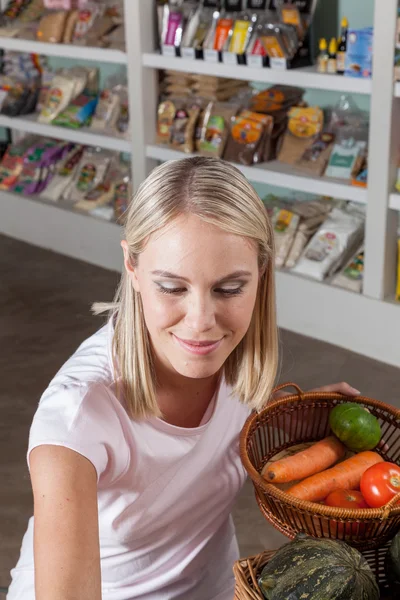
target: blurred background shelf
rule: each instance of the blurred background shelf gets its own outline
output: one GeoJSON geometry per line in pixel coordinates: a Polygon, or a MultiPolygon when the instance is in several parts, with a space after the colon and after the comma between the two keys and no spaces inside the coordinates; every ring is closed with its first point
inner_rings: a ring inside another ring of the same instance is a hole
{"type": "Polygon", "coordinates": [[[0,48],[13,51],[21,52],[34,53],[47,56],[71,59],[76,60],[87,60],[101,63],[126,64],[128,59],[126,53],[119,50],[66,44],[56,44],[40,42],[33,40],[26,40],[18,38],[0,37],[0,48]]]}
{"type": "MultiPolygon", "coordinates": [[[[345,183],[343,181],[326,177],[310,177],[300,172],[296,173],[296,171],[292,166],[276,161],[272,161],[267,163],[263,163],[256,166],[249,166],[233,163],[249,180],[256,183],[261,183],[295,190],[302,192],[330,196],[338,199],[351,200],[363,204],[367,203],[367,190],[362,188],[345,183]]],[[[146,156],[149,158],[164,161],[184,158],[190,155],[159,145],[146,145],[146,156]]]]}

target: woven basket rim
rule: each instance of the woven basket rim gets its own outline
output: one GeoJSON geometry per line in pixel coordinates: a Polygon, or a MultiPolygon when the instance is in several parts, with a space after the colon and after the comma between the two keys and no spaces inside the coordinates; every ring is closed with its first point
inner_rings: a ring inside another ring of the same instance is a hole
{"type": "Polygon", "coordinates": [[[301,500],[278,488],[265,480],[252,464],[247,454],[246,446],[250,430],[259,417],[279,408],[289,406],[300,401],[348,400],[355,403],[366,404],[391,414],[396,420],[400,420],[400,410],[383,402],[364,396],[359,396],[352,398],[333,392],[304,392],[295,384],[291,383],[279,386],[276,390],[286,387],[293,387],[297,390],[297,394],[291,394],[281,399],[274,400],[258,413],[252,413],[246,421],[240,436],[240,456],[245,469],[256,486],[282,503],[300,510],[309,512],[313,515],[328,517],[339,521],[344,519],[368,521],[372,519],[379,519],[383,520],[400,514],[400,506],[392,507],[393,500],[385,506],[380,508],[358,509],[346,509],[328,506],[308,501],[301,500]]]}

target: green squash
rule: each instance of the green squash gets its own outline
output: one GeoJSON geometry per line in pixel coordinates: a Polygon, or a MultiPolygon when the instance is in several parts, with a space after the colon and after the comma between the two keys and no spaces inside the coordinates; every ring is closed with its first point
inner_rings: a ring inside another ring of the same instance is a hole
{"type": "Polygon", "coordinates": [[[385,571],[387,579],[393,592],[398,597],[400,597],[400,530],[393,539],[389,548],[386,554],[385,561],[385,571]]]}
{"type": "Polygon", "coordinates": [[[364,557],[355,549],[340,541],[325,539],[316,539],[303,534],[298,534],[295,540],[285,545],[278,551],[264,568],[258,582],[260,588],[266,600],[379,600],[380,594],[378,586],[373,573],[364,557]]]}
{"type": "Polygon", "coordinates": [[[355,403],[344,403],[336,406],[330,413],[329,420],[332,431],[345,446],[350,450],[354,452],[360,452],[375,449],[381,438],[381,430],[378,419],[359,405],[355,403]]]}

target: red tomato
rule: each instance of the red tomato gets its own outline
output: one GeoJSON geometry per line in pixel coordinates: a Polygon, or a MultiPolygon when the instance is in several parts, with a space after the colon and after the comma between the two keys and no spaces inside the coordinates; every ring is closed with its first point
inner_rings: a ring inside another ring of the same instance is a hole
{"type": "Polygon", "coordinates": [[[324,503],[328,506],[344,508],[355,509],[367,508],[369,507],[360,491],[350,490],[338,490],[329,494],[324,503]]]}
{"type": "MultiPolygon", "coordinates": [[[[327,506],[350,509],[357,509],[368,508],[368,506],[360,491],[352,490],[335,490],[337,491],[331,492],[325,500],[327,506]]],[[[346,535],[359,536],[363,536],[365,532],[365,524],[347,523],[344,528],[343,523],[333,521],[331,528],[336,536],[344,540],[343,533],[344,530],[346,535]]]]}
{"type": "Polygon", "coordinates": [[[363,495],[368,505],[372,508],[378,508],[387,504],[396,494],[400,493],[400,467],[395,464],[386,462],[382,462],[374,465],[366,470],[361,479],[360,488],[363,495]]]}

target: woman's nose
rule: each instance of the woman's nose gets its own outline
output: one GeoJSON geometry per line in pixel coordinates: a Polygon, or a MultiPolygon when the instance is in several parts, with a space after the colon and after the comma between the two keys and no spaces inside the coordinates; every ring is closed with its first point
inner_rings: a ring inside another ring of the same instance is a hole
{"type": "Polygon", "coordinates": [[[212,299],[204,295],[196,294],[192,294],[189,300],[185,320],[187,325],[193,332],[200,333],[209,331],[214,327],[216,322],[215,315],[215,308],[212,299]]]}

